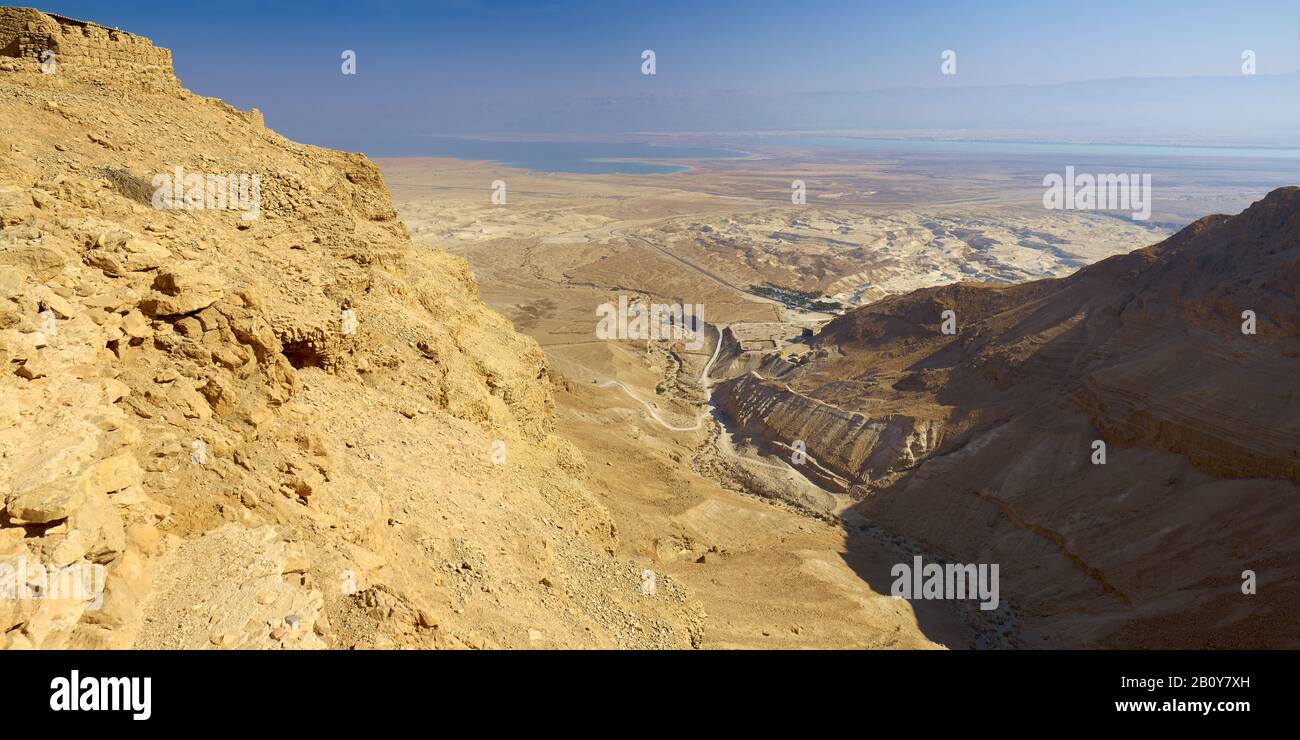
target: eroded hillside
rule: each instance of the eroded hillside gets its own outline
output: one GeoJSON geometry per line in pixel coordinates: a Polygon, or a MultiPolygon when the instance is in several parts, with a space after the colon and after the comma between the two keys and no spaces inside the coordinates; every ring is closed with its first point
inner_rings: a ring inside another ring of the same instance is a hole
{"type": "Polygon", "coordinates": [[[1086,267],[1068,278],[1005,286],[958,284],[891,297],[833,320],[811,339],[802,357],[738,369],[715,393],[720,406],[742,431],[783,446],[804,442],[817,479],[852,491],[864,516],[960,562],[1001,563],[1003,595],[1017,608],[1026,645],[1085,646],[1296,647],[1300,504],[1300,188],[1283,188],[1238,215],[1203,218],[1162,243],[1086,267]],[[1246,570],[1258,577],[1258,593],[1242,593],[1246,570]]]}
{"type": "Polygon", "coordinates": [[[0,21],[0,334],[0,560],[105,574],[101,609],[74,598],[0,599],[0,647],[690,646],[702,617],[673,582],[613,556],[617,533],[605,508],[588,492],[582,455],[554,433],[554,404],[544,354],[483,305],[464,261],[434,249],[412,250],[377,169],[365,157],[296,144],[265,128],[260,115],[192,94],[171,75],[168,53],[133,35],[26,10],[2,9],[0,21]],[[188,208],[157,208],[158,179],[181,169],[206,185],[208,175],[258,178],[258,215],[199,196],[188,208]],[[56,51],[57,68],[41,69],[44,50],[56,51]]]}

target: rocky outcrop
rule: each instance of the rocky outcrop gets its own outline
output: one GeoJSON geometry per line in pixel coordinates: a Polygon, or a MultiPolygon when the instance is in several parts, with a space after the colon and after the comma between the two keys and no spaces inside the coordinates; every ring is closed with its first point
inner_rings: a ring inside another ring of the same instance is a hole
{"type": "Polygon", "coordinates": [[[833,490],[845,490],[850,482],[858,484],[893,477],[898,471],[910,468],[933,451],[939,442],[938,425],[909,416],[893,414],[874,419],[864,413],[846,410],[829,403],[798,393],[783,383],[766,379],[752,372],[715,386],[714,398],[719,408],[745,432],[760,439],[790,447],[799,442],[816,441],[812,472],[823,467],[825,472],[813,472],[824,486],[829,483],[833,490]]]}

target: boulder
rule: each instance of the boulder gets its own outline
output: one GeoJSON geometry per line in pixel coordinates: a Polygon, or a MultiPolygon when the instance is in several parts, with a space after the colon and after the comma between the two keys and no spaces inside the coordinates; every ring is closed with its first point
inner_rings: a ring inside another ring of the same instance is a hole
{"type": "Polygon", "coordinates": [[[173,268],[160,273],[153,283],[154,292],[144,299],[141,305],[144,310],[154,316],[170,316],[190,314],[206,308],[222,298],[224,293],[220,280],[215,274],[192,268],[173,268]]]}
{"type": "Polygon", "coordinates": [[[25,523],[40,524],[53,522],[65,519],[85,502],[86,494],[85,489],[77,485],[73,478],[65,478],[16,495],[7,502],[6,509],[11,518],[25,523]]]}
{"type": "Polygon", "coordinates": [[[116,455],[96,461],[83,470],[80,476],[79,485],[89,495],[114,492],[142,483],[143,472],[134,456],[127,452],[123,452],[116,455]]]}

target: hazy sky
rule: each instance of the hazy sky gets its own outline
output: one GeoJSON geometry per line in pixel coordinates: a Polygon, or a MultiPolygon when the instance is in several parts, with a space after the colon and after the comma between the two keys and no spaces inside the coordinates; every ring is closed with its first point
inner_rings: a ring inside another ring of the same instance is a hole
{"type": "MultiPolygon", "coordinates": [[[[954,87],[1055,83],[1099,78],[1240,75],[1242,50],[1255,51],[1259,75],[1300,72],[1300,4],[1290,0],[1096,0],[1080,3],[1016,0],[949,2],[658,0],[558,0],[537,2],[422,0],[154,2],[53,0],[38,3],[42,9],[137,32],[174,51],[178,75],[191,90],[264,111],[270,124],[292,136],[313,140],[359,137],[368,126],[380,131],[408,130],[423,118],[436,130],[517,130],[529,120],[519,112],[531,100],[562,107],[570,100],[631,96],[690,96],[730,90],[767,94],[911,87],[954,87]],[[957,52],[957,76],[940,76],[940,53],[947,48],[957,52]],[[657,75],[640,74],[642,49],[656,50],[657,75]],[[357,52],[357,76],[340,74],[342,50],[357,52]],[[454,108],[456,118],[438,116],[454,108]]],[[[594,115],[588,105],[575,107],[574,117],[594,115]]],[[[552,116],[547,123],[561,129],[568,124],[552,116]]],[[[590,122],[574,118],[575,131],[590,122]]]]}

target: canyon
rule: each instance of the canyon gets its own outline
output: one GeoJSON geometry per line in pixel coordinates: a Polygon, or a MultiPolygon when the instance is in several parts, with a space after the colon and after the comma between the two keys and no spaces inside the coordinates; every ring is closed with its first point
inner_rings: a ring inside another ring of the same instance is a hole
{"type": "Polygon", "coordinates": [[[1300,474],[1300,373],[1300,187],[1278,189],[1237,216],[1206,216],[1156,245],[1100,261],[1065,278],[1003,286],[958,283],[894,296],[835,318],[805,342],[808,361],[794,365],[772,357],[719,383],[719,409],[745,434],[790,445],[796,441],[850,493],[860,516],[962,562],[1002,562],[1004,594],[1020,609],[1020,635],[1031,645],[1181,647],[1294,646],[1295,540],[1300,474]],[[1274,585],[1267,592],[1243,593],[1244,573],[1256,573],[1274,585]],[[945,334],[941,317],[951,310],[959,330],[945,334]]]}
{"type": "MultiPolygon", "coordinates": [[[[1287,530],[1295,522],[1295,188],[1279,188],[1236,217],[1179,218],[1158,204],[1162,226],[1144,226],[1088,211],[1059,212],[1013,190],[975,206],[962,203],[909,207],[856,190],[843,205],[778,206],[765,189],[787,163],[774,154],[769,162],[698,163],[693,173],[621,179],[612,193],[605,178],[532,172],[454,160],[383,159],[402,216],[421,243],[446,247],[470,260],[487,302],[538,341],[567,386],[556,396],[561,427],[589,459],[611,503],[646,485],[656,466],[682,490],[722,488],[843,531],[840,559],[874,594],[890,593],[889,565],[923,554],[930,561],[1000,565],[1003,603],[994,620],[950,609],[965,632],[940,634],[930,610],[916,615],[925,634],[951,647],[1171,647],[1290,646],[1296,629],[1286,605],[1297,591],[1287,530]],[[629,298],[703,304],[711,332],[703,350],[663,341],[605,341],[593,333],[592,308],[629,298]],[[507,180],[516,194],[508,207],[490,205],[485,184],[507,180]],[[803,295],[842,301],[841,310],[811,310],[803,295]],[[1273,583],[1268,593],[1242,591],[1255,576],[1273,583]],[[1256,318],[1256,333],[1242,333],[1245,311],[1256,318]],[[742,183],[736,169],[764,174],[742,183]]],[[[680,510],[682,500],[665,493],[654,508],[635,509],[643,528],[680,510]]],[[[869,175],[877,189],[912,187],[908,170],[885,169],[869,175]]],[[[707,603],[716,585],[686,570],[707,603]]],[[[704,557],[704,571],[724,566],[726,558],[704,557]]]]}
{"type": "Polygon", "coordinates": [[[262,114],[188,91],[173,72],[171,52],[129,32],[24,8],[0,8],[0,566],[0,625],[0,649],[542,649],[1298,647],[1300,428],[1300,187],[1261,193],[1240,183],[1290,177],[1291,162],[1217,166],[1212,177],[1163,164],[1149,223],[1099,212],[1047,210],[1021,174],[1053,170],[1055,162],[804,153],[759,144],[750,155],[666,168],[666,175],[566,175],[434,157],[379,159],[297,143],[268,128],[262,114]],[[893,597],[891,570],[922,562],[995,574],[997,591],[984,601],[893,597]],[[601,330],[601,306],[688,306],[707,323],[697,336],[601,330]],[[158,177],[175,172],[254,183],[255,199],[158,202],[158,177]],[[68,571],[102,575],[95,598],[65,598],[34,575],[68,571]],[[793,177],[809,184],[806,205],[789,200],[793,177]],[[1220,204],[1240,214],[1199,217],[1220,204]]]}

